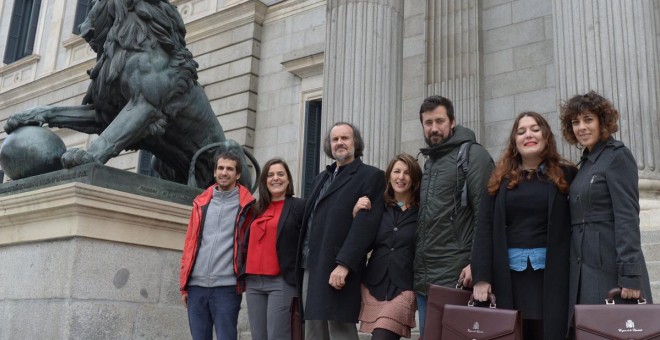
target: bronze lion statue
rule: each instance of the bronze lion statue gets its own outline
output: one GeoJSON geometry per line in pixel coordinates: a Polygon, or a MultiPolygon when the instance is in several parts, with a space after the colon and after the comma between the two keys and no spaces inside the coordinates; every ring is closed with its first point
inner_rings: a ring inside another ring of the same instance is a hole
{"type": "Polygon", "coordinates": [[[185,26],[176,8],[166,0],[93,0],[91,9],[86,19],[80,26],[81,35],[97,54],[96,65],[88,72],[91,81],[81,106],[58,107],[54,106],[37,107],[11,116],[4,127],[7,134],[22,126],[47,124],[51,127],[67,128],[90,134],[100,134],[85,150],[73,148],[66,151],[60,159],[65,168],[93,162],[104,164],[123,150],[148,150],[153,154],[152,165],[161,178],[204,188],[214,182],[213,173],[215,166],[212,161],[215,154],[227,150],[235,152],[242,159],[243,171],[240,177],[241,183],[251,188],[251,176],[246,160],[246,155],[259,172],[258,165],[252,156],[237,143],[227,139],[203,89],[197,82],[197,65],[185,42],[185,26]]]}

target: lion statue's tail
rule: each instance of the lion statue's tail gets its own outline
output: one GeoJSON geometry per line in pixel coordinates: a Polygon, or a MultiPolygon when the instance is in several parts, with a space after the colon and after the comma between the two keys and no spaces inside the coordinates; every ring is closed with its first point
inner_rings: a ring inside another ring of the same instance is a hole
{"type": "MultiPolygon", "coordinates": [[[[261,173],[261,169],[257,160],[247,148],[241,146],[232,140],[226,140],[228,141],[213,143],[209,144],[201,148],[196,152],[191,160],[188,175],[188,179],[187,186],[198,187],[198,184],[195,175],[196,162],[199,156],[203,153],[211,149],[221,149],[215,152],[230,151],[236,154],[243,162],[246,156],[254,167],[256,175],[256,180],[251,183],[244,182],[251,192],[256,192],[258,185],[258,179],[261,173]]],[[[241,177],[241,180],[245,180],[250,181],[250,179],[241,177]]],[[[247,164],[243,164],[243,168],[247,170],[247,164]]]]}

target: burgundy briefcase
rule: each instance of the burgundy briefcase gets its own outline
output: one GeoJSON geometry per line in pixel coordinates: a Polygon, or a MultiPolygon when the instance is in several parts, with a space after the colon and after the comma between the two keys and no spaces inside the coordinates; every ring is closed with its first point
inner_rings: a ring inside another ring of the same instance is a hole
{"type": "Polygon", "coordinates": [[[608,298],[605,300],[606,304],[598,305],[575,305],[575,334],[577,340],[630,339],[660,339],[660,305],[647,304],[643,297],[638,300],[638,304],[614,304],[614,297],[621,294],[621,288],[613,288],[608,294],[608,298]]]}
{"type": "Polygon", "coordinates": [[[423,340],[437,340],[441,339],[443,313],[445,305],[459,305],[466,306],[472,294],[472,291],[464,289],[457,284],[456,288],[452,288],[430,284],[428,291],[426,315],[424,329],[423,340]]]}
{"type": "Polygon", "coordinates": [[[467,306],[445,305],[442,323],[442,340],[523,340],[522,327],[522,319],[521,314],[518,310],[497,309],[494,295],[490,294],[490,308],[486,307],[475,307],[472,297],[467,306]]]}
{"type": "Polygon", "coordinates": [[[302,305],[301,300],[298,296],[294,296],[292,300],[290,307],[291,315],[290,321],[291,333],[291,340],[304,340],[303,318],[302,311],[302,305]]]}

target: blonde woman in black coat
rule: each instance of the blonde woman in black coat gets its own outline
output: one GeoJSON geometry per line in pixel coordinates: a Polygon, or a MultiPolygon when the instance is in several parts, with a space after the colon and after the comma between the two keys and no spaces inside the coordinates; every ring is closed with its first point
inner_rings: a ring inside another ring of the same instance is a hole
{"type": "Polygon", "coordinates": [[[570,204],[572,224],[572,240],[570,266],[570,298],[571,316],[574,304],[602,304],[610,289],[618,287],[622,288],[621,299],[617,298],[617,303],[635,303],[642,294],[649,304],[652,300],[649,279],[640,241],[638,175],[636,162],[630,150],[620,141],[613,139],[612,134],[618,131],[619,113],[610,101],[592,91],[586,94],[574,96],[561,106],[562,131],[565,139],[571,144],[579,143],[584,149],[577,175],[570,188],[570,204]]]}
{"type": "Polygon", "coordinates": [[[570,224],[567,194],[575,169],[558,155],[554,136],[547,121],[540,114],[533,112],[523,112],[517,117],[511,131],[508,144],[489,180],[486,193],[482,196],[478,222],[473,242],[472,259],[472,269],[475,299],[484,302],[491,291],[497,297],[497,307],[522,310],[524,338],[553,340],[565,338],[567,328],[568,268],[570,224]]]}

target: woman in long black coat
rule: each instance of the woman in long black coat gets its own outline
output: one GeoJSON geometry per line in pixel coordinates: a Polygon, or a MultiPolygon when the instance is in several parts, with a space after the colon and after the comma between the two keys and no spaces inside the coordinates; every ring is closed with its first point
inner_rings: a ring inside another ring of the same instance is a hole
{"type": "Polygon", "coordinates": [[[570,224],[567,193],[575,168],[559,157],[554,136],[547,121],[538,113],[524,112],[518,116],[513,126],[508,144],[489,181],[487,191],[482,198],[472,253],[472,269],[475,299],[484,302],[491,291],[497,297],[497,307],[522,310],[524,339],[561,339],[565,337],[567,324],[568,270],[570,224]]]}
{"type": "Polygon", "coordinates": [[[585,148],[577,175],[570,188],[570,207],[572,222],[572,233],[570,267],[570,315],[575,304],[602,304],[611,288],[622,287],[621,299],[617,298],[617,303],[636,303],[641,293],[648,303],[652,301],[649,279],[640,241],[638,175],[636,163],[630,150],[621,142],[610,137],[618,130],[619,113],[610,101],[592,91],[584,95],[576,95],[561,106],[562,131],[565,139],[572,144],[579,143],[585,148]]]}

